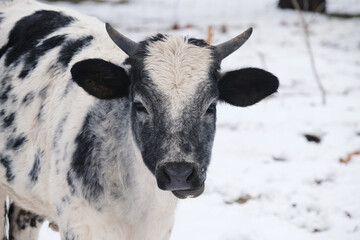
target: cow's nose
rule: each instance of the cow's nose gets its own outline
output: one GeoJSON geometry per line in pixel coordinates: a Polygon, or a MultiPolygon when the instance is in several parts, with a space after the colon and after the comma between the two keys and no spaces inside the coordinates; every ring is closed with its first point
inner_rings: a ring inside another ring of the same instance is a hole
{"type": "Polygon", "coordinates": [[[169,166],[165,166],[163,170],[170,178],[170,179],[179,181],[179,179],[187,179],[194,170],[191,166],[178,165],[180,166],[172,165],[167,165],[169,166]]]}
{"type": "Polygon", "coordinates": [[[188,163],[167,163],[158,169],[157,174],[157,180],[159,188],[165,190],[187,190],[193,188],[193,181],[196,177],[196,171],[192,164],[188,163]]]}

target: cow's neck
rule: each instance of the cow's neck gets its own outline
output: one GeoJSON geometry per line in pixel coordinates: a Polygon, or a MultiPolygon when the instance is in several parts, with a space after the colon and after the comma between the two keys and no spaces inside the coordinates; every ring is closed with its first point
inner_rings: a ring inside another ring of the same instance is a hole
{"type": "Polygon", "coordinates": [[[98,101],[92,109],[88,112],[82,128],[76,140],[77,148],[83,151],[75,150],[72,164],[75,169],[72,174],[76,180],[82,185],[82,194],[96,209],[110,209],[114,212],[114,208],[125,209],[131,209],[127,214],[128,221],[138,222],[141,216],[140,220],[146,222],[152,222],[154,218],[167,221],[172,220],[174,209],[176,204],[176,200],[172,193],[160,190],[157,186],[155,177],[147,168],[144,163],[132,136],[130,114],[130,105],[128,101],[124,100],[115,100],[111,101],[98,101]],[[76,171],[77,153],[79,158],[78,160],[82,166],[76,171]],[[84,151],[88,146],[92,146],[90,152],[84,151]],[[85,165],[83,158],[87,159],[85,165]],[[149,209],[150,205],[154,209],[149,209]]]}

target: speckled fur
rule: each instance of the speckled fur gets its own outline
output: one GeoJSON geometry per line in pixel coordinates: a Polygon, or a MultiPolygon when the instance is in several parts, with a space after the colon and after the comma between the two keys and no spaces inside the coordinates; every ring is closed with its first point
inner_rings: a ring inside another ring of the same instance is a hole
{"type": "MultiPolygon", "coordinates": [[[[69,84],[72,80],[69,69],[75,62],[88,58],[101,58],[119,65],[123,62],[126,56],[110,39],[105,30],[104,24],[95,19],[63,9],[59,9],[66,15],[75,15],[74,20],[70,25],[49,34],[47,38],[65,34],[68,39],[78,39],[84,36],[94,36],[90,43],[81,47],[81,51],[74,54],[66,67],[57,61],[61,49],[60,45],[48,50],[38,61],[37,66],[28,73],[24,79],[19,78],[23,65],[17,63],[5,67],[6,54],[0,58],[1,107],[0,140],[0,184],[1,192],[6,192],[22,208],[48,218],[58,224],[62,239],[97,239],[168,239],[173,220],[173,216],[176,200],[174,196],[157,188],[155,178],[142,162],[141,155],[135,146],[129,126],[130,116],[123,111],[129,108],[128,100],[105,101],[103,106],[101,100],[97,100],[78,86],[69,84]],[[101,123],[90,123],[98,137],[105,139],[103,149],[97,157],[102,160],[103,167],[100,181],[104,189],[95,201],[88,201],[80,177],[75,176],[71,169],[71,160],[75,150],[75,138],[83,128],[85,120],[90,111],[106,120],[101,123]],[[94,27],[84,28],[83,22],[94,27]],[[157,222],[155,227],[152,222],[157,222]]],[[[4,12],[0,28],[2,33],[8,33],[22,16],[32,15],[37,9],[60,10],[32,1],[17,1],[0,6],[0,12],[4,12]]],[[[0,34],[0,48],[8,41],[7,34],[0,34]]],[[[25,58],[19,57],[20,62],[25,58]]]]}
{"type": "Polygon", "coordinates": [[[202,192],[210,159],[216,124],[216,103],[219,99],[237,106],[247,106],[255,103],[274,92],[279,87],[276,77],[260,69],[237,70],[221,76],[219,72],[220,64],[213,47],[200,40],[169,36],[159,34],[140,42],[135,52],[129,57],[112,42],[105,30],[104,24],[97,20],[65,9],[55,8],[29,0],[18,0],[0,4],[1,21],[0,50],[0,199],[8,194],[20,208],[18,216],[35,218],[32,212],[57,224],[62,240],[106,240],[110,239],[143,240],[167,240],[170,236],[177,196],[182,196],[176,190],[200,190],[198,196],[202,192]],[[168,189],[159,183],[165,165],[180,166],[190,166],[191,178],[183,179],[187,188],[168,189]]]}

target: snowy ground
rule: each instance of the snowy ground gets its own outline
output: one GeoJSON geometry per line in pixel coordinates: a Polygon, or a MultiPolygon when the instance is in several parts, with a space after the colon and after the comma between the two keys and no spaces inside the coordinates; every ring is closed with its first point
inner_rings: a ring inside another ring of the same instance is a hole
{"type": "MultiPolygon", "coordinates": [[[[276,8],[276,0],[197,0],[170,0],[130,0],[129,4],[105,4],[85,3],[74,5],[67,3],[55,3],[62,6],[67,6],[109,22],[134,40],[140,40],[147,36],[160,32],[176,35],[186,35],[202,38],[207,38],[207,26],[212,24],[214,33],[213,44],[217,44],[234,36],[250,26],[254,27],[253,35],[243,48],[225,60],[222,66],[223,70],[252,66],[265,68],[278,76],[281,84],[278,94],[254,106],[240,109],[222,105],[218,111],[218,129],[214,147],[212,163],[208,173],[206,192],[199,198],[180,201],[176,214],[176,220],[171,240],[191,239],[212,240],[356,240],[360,240],[360,156],[353,156],[348,163],[340,163],[339,159],[352,152],[360,151],[360,19],[344,20],[313,14],[305,14],[305,18],[310,25],[311,41],[319,74],[327,93],[327,104],[323,106],[311,68],[302,30],[298,15],[292,11],[281,11],[276,8]],[[312,134],[322,138],[320,143],[308,142],[303,134],[312,134]],[[181,29],[172,30],[175,22],[181,29]]],[[[359,0],[328,0],[328,9],[335,11],[360,12],[359,0]],[[351,7],[344,5],[348,2],[352,3],[351,7]]],[[[59,239],[58,235],[43,227],[40,240],[59,239]]]]}

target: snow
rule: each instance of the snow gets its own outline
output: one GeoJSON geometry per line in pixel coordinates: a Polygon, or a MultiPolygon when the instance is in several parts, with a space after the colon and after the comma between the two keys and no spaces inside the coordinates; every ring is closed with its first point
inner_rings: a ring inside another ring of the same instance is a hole
{"type": "Polygon", "coordinates": [[[342,1],[336,0],[326,0],[331,4],[328,4],[327,11],[330,12],[337,12],[353,14],[359,14],[360,12],[360,5],[358,0],[340,0],[342,1]]]}
{"type": "MultiPolygon", "coordinates": [[[[59,2],[53,4],[69,7],[111,23],[132,39],[139,40],[159,32],[175,35],[186,35],[207,39],[207,25],[213,25],[213,44],[217,44],[238,34],[250,26],[254,27],[253,36],[241,49],[223,61],[222,67],[224,71],[249,66],[265,68],[279,77],[281,85],[277,94],[254,106],[240,109],[225,105],[218,106],[218,122],[212,160],[204,194],[199,198],[180,201],[176,213],[176,219],[171,240],[195,239],[218,240],[276,240],[281,239],[304,240],[360,240],[360,156],[353,156],[348,163],[340,163],[339,159],[360,149],[360,19],[343,20],[310,13],[303,14],[309,25],[311,42],[318,71],[327,93],[327,103],[324,107],[312,72],[303,32],[297,13],[289,10],[283,11],[276,9],[277,0],[197,0],[171,0],[130,0],[129,4],[99,3],[87,2],[73,5],[69,3],[59,2]],[[308,142],[303,134],[312,134],[322,138],[320,143],[308,142]],[[251,198],[243,204],[236,201],[240,198],[251,198]],[[171,28],[175,22],[181,27],[177,31],[171,28]]],[[[342,12],[360,13],[359,0],[328,0],[328,9],[333,12],[342,12]]],[[[44,225],[40,240],[50,240],[61,239],[44,225]]]]}

